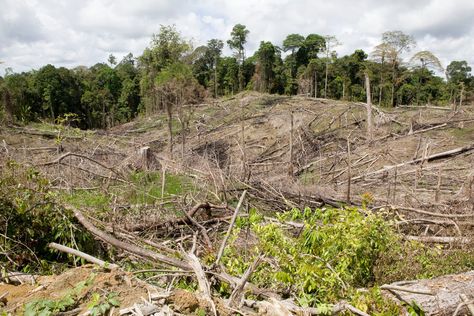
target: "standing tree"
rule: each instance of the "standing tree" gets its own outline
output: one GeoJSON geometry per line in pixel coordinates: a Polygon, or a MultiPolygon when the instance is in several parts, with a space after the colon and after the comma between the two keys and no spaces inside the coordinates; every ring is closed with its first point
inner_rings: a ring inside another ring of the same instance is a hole
{"type": "Polygon", "coordinates": [[[416,45],[416,43],[413,37],[404,33],[401,31],[387,31],[382,34],[382,44],[384,44],[386,51],[390,53],[387,56],[391,65],[392,71],[391,103],[392,106],[394,106],[396,85],[398,78],[398,73],[397,75],[398,68],[401,62],[401,55],[405,52],[410,51],[412,47],[416,45]]]}
{"type": "Polygon", "coordinates": [[[335,36],[330,36],[328,35],[324,37],[325,41],[325,49],[324,49],[326,61],[325,66],[325,81],[324,94],[324,98],[327,98],[328,78],[328,71],[329,65],[331,58],[335,53],[334,48],[337,46],[341,45],[341,44],[337,39],[335,36]]]}
{"type": "Polygon", "coordinates": [[[283,42],[283,51],[288,52],[286,51],[291,51],[291,54],[287,59],[290,69],[290,75],[292,79],[294,79],[296,75],[296,70],[298,66],[297,63],[295,54],[297,50],[299,50],[303,45],[305,39],[302,35],[298,34],[289,34],[285,39],[283,42]]]}
{"type": "Polygon", "coordinates": [[[277,58],[277,50],[275,46],[270,42],[266,42],[262,41],[258,50],[256,53],[257,57],[257,69],[255,74],[257,78],[256,83],[256,89],[262,92],[271,92],[271,88],[274,75],[274,64],[277,58]]]}
{"type": "Polygon", "coordinates": [[[377,45],[374,50],[371,54],[373,60],[380,64],[380,68],[379,70],[380,76],[378,102],[379,107],[382,102],[384,86],[385,86],[386,71],[385,69],[386,61],[388,60],[390,61],[395,59],[396,53],[393,48],[389,44],[385,43],[380,43],[382,44],[377,45]]]}
{"type": "Polygon", "coordinates": [[[182,62],[176,62],[164,68],[155,79],[155,90],[162,107],[166,109],[168,120],[169,144],[169,148],[170,156],[173,157],[173,132],[172,127],[173,111],[175,107],[178,111],[178,114],[181,125],[182,153],[184,157],[185,135],[188,121],[185,116],[183,107],[188,104],[192,104],[201,100],[203,95],[201,87],[193,76],[191,69],[189,66],[182,62]]]}
{"type": "Polygon", "coordinates": [[[444,72],[444,69],[439,60],[434,54],[429,51],[419,51],[410,59],[410,63],[413,68],[414,77],[414,83],[417,87],[416,92],[416,103],[419,104],[421,98],[426,96],[423,101],[430,103],[432,98],[431,87],[426,84],[432,77],[432,70],[440,72],[444,72]]]}
{"type": "Polygon", "coordinates": [[[446,75],[448,82],[448,86],[451,94],[450,99],[453,105],[454,110],[456,110],[456,102],[457,96],[459,93],[459,103],[461,106],[463,97],[464,89],[472,83],[471,68],[466,61],[453,61],[446,67],[446,75]]]}
{"type": "Polygon", "coordinates": [[[212,39],[208,41],[207,45],[209,54],[212,59],[213,63],[213,69],[214,77],[213,81],[214,87],[214,97],[217,98],[218,94],[218,88],[217,71],[218,61],[221,55],[224,44],[222,40],[216,39],[212,39]]]}
{"type": "Polygon", "coordinates": [[[141,95],[144,106],[147,113],[152,113],[156,111],[161,104],[156,97],[155,88],[155,78],[161,70],[170,65],[183,59],[190,51],[191,46],[190,43],[183,39],[180,33],[177,31],[175,26],[161,26],[158,34],[153,34],[150,47],[146,48],[143,53],[139,58],[139,68],[141,71],[141,78],[140,83],[141,95]]]}
{"type": "Polygon", "coordinates": [[[421,51],[417,53],[410,59],[410,63],[416,67],[420,67],[423,69],[431,69],[442,72],[444,71],[444,69],[440,61],[434,54],[429,51],[421,51]]]}
{"type": "Polygon", "coordinates": [[[236,24],[233,28],[231,34],[231,39],[228,40],[227,43],[231,49],[235,50],[235,55],[238,61],[239,65],[239,91],[243,91],[243,82],[244,78],[242,69],[245,59],[245,50],[244,46],[247,41],[247,37],[249,33],[245,25],[240,24],[236,24]]]}

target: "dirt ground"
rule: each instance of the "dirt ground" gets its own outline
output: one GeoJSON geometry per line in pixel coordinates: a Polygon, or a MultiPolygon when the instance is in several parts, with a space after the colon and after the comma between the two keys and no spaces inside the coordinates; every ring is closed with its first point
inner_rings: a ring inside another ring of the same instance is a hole
{"type": "MultiPolygon", "coordinates": [[[[155,288],[136,278],[131,273],[126,273],[121,270],[115,269],[108,271],[89,265],[81,267],[70,269],[59,275],[45,276],[38,276],[33,283],[25,283],[18,285],[0,283],[0,292],[3,297],[3,305],[0,309],[6,312],[15,315],[21,315],[26,303],[45,299],[58,300],[71,293],[78,285],[81,282],[90,280],[90,284],[81,289],[76,299],[77,305],[72,309],[77,309],[78,314],[88,311],[87,305],[91,303],[93,293],[97,293],[103,295],[107,293],[117,293],[117,299],[120,303],[120,308],[132,307],[136,303],[140,303],[144,300],[148,300],[150,295],[157,292],[155,288]]],[[[16,278],[11,278],[13,282],[16,278]]]]}

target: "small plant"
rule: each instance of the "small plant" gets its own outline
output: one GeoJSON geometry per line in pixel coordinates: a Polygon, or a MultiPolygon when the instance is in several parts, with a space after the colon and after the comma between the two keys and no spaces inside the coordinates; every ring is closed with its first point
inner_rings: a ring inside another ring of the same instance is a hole
{"type": "Polygon", "coordinates": [[[79,282],[72,290],[67,293],[61,298],[57,300],[44,299],[36,300],[26,304],[24,308],[24,316],[46,316],[53,315],[70,310],[75,307],[78,303],[82,291],[93,283],[96,274],[91,274],[87,280],[79,282]]]}
{"type": "Polygon", "coordinates": [[[88,308],[91,316],[98,316],[105,315],[114,307],[119,307],[120,303],[117,298],[117,293],[113,292],[110,292],[105,295],[101,296],[100,294],[96,292],[92,294],[92,301],[88,304],[88,308]]]}

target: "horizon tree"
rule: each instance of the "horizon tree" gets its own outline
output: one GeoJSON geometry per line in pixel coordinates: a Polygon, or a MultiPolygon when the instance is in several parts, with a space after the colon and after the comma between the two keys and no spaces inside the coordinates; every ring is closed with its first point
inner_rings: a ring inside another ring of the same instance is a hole
{"type": "Polygon", "coordinates": [[[231,38],[227,42],[230,48],[235,51],[235,55],[239,65],[239,91],[243,91],[243,82],[244,78],[242,69],[245,59],[245,49],[244,45],[246,44],[249,31],[247,30],[245,25],[240,24],[236,24],[233,28],[231,32],[231,38]]]}

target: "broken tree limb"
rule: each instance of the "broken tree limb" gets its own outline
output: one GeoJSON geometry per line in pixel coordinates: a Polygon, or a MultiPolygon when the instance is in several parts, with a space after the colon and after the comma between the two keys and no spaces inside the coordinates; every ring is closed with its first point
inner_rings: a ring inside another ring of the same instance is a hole
{"type": "Polygon", "coordinates": [[[218,265],[220,261],[227,243],[228,239],[229,238],[236,219],[244,199],[247,192],[247,190],[244,190],[237,205],[230,223],[229,227],[219,250],[217,258],[215,264],[218,265]]]}
{"type": "Polygon", "coordinates": [[[198,291],[209,304],[212,310],[214,315],[217,316],[216,306],[213,301],[209,282],[206,277],[205,273],[202,266],[197,257],[194,253],[196,245],[197,235],[195,234],[193,238],[193,247],[189,253],[182,251],[188,263],[194,272],[196,276],[198,283],[198,291]]]}
{"type": "Polygon", "coordinates": [[[460,294],[460,298],[464,301],[463,302],[467,307],[471,315],[474,316],[474,304],[472,300],[469,300],[465,294],[460,294]]]}
{"type": "Polygon", "coordinates": [[[436,213],[423,210],[419,209],[401,206],[395,205],[382,205],[384,206],[380,206],[372,208],[372,210],[376,210],[378,209],[387,208],[393,210],[403,210],[420,214],[428,215],[430,216],[444,218],[459,218],[474,217],[474,213],[470,214],[448,214],[436,213]]]}
{"type": "Polygon", "coordinates": [[[85,155],[69,152],[67,152],[59,157],[52,161],[36,165],[39,166],[48,166],[57,164],[61,163],[61,161],[70,156],[81,158],[88,160],[110,171],[119,176],[121,176],[114,168],[107,166],[104,164],[100,162],[85,155]]]}
{"type": "Polygon", "coordinates": [[[258,256],[253,263],[249,267],[246,271],[242,277],[240,281],[236,286],[230,296],[228,305],[231,307],[240,307],[241,304],[243,299],[243,292],[246,284],[251,275],[263,258],[263,256],[258,256]]]}
{"type": "Polygon", "coordinates": [[[62,245],[53,242],[48,244],[48,247],[55,249],[59,251],[67,253],[81,258],[87,261],[100,266],[101,267],[117,268],[119,266],[114,264],[110,264],[104,261],[90,255],[78,250],[62,245]]]}
{"type": "MultiPolygon", "coordinates": [[[[461,295],[463,294],[470,298],[474,292],[474,270],[469,272],[444,276],[436,278],[430,279],[419,280],[408,282],[403,285],[403,291],[398,291],[395,289],[382,289],[383,293],[390,299],[395,302],[401,304],[406,303],[411,304],[414,302],[424,311],[425,315],[432,315],[436,316],[447,315],[453,315],[459,305],[464,303],[461,295]],[[430,293],[434,295],[425,294],[430,293]]],[[[388,287],[399,287],[400,283],[389,284],[388,287]]]]}
{"type": "Polygon", "coordinates": [[[69,206],[65,208],[71,210],[76,218],[88,231],[101,240],[113,246],[131,253],[140,256],[160,262],[169,265],[180,268],[184,270],[191,270],[190,265],[183,261],[178,259],[169,257],[134,245],[127,243],[117,239],[109,234],[102,231],[96,227],[90,222],[85,218],[81,211],[74,207],[69,206]]]}
{"type": "Polygon", "coordinates": [[[387,166],[381,169],[362,175],[352,178],[352,181],[356,181],[364,179],[366,177],[375,175],[380,174],[392,169],[396,168],[405,167],[403,166],[418,164],[423,162],[427,162],[453,157],[465,153],[469,152],[474,150],[474,144],[470,144],[470,145],[453,149],[448,151],[442,152],[428,156],[408,161],[403,162],[395,165],[387,166]]]}
{"type": "Polygon", "coordinates": [[[466,237],[457,237],[429,236],[413,236],[407,235],[402,238],[404,238],[408,240],[417,241],[427,243],[449,244],[470,244],[474,241],[470,238],[466,237]]]}
{"type": "Polygon", "coordinates": [[[212,209],[227,209],[227,205],[214,205],[207,202],[197,203],[190,211],[188,211],[184,218],[173,219],[163,222],[164,221],[154,222],[144,222],[132,225],[124,225],[124,228],[128,231],[134,232],[148,230],[154,230],[159,229],[165,227],[181,225],[188,225],[193,223],[189,219],[189,217],[193,217],[198,211],[202,209],[208,211],[212,209]]]}

